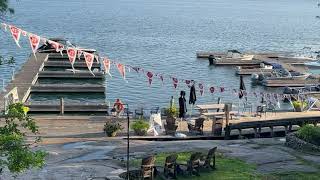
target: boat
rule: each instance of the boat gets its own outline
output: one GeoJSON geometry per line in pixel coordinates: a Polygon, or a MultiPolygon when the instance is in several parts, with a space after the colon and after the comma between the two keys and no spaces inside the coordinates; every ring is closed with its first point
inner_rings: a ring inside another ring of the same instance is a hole
{"type": "MultiPolygon", "coordinates": [[[[56,42],[57,42],[63,46],[60,47],[64,50],[62,51],[66,51],[66,48],[69,47],[77,48],[79,50],[91,53],[95,53],[97,51],[94,49],[90,49],[84,48],[77,46],[66,39],[62,38],[49,38],[49,40],[56,42]]],[[[40,53],[56,53],[56,51],[54,47],[50,44],[49,45],[48,41],[45,43],[36,50],[40,53]]]]}
{"type": "Polygon", "coordinates": [[[320,60],[313,62],[307,62],[303,64],[309,68],[320,68],[320,60]]]}
{"type": "Polygon", "coordinates": [[[273,70],[273,66],[271,65],[266,64],[262,63],[261,63],[259,67],[251,66],[237,66],[236,69],[236,75],[245,75],[260,74],[260,73],[264,74],[268,74],[272,72],[273,70]]]}

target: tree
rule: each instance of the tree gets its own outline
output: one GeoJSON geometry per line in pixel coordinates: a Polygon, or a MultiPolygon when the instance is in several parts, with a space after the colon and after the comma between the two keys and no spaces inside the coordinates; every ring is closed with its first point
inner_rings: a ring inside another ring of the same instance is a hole
{"type": "Polygon", "coordinates": [[[38,134],[38,127],[35,122],[33,118],[26,113],[30,110],[21,103],[15,103],[8,106],[8,112],[4,115],[4,119],[0,121],[4,121],[2,127],[0,124],[0,174],[3,168],[7,167],[11,173],[16,175],[28,169],[33,168],[40,168],[44,165],[45,161],[46,152],[40,150],[34,151],[31,150],[31,145],[35,144],[40,141],[39,136],[32,140],[32,143],[27,144],[26,139],[26,133],[38,134]]]}
{"type": "Polygon", "coordinates": [[[12,14],[14,13],[14,9],[10,7],[9,7],[8,3],[9,5],[9,0],[0,0],[0,17],[2,17],[6,15],[8,13],[12,14]]]}

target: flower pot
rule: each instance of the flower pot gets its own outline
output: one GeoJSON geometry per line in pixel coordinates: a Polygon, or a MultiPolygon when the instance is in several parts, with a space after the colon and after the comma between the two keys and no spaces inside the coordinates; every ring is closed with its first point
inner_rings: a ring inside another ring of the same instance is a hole
{"type": "Polygon", "coordinates": [[[135,135],[140,136],[145,136],[147,134],[147,130],[143,129],[135,129],[134,131],[135,135]]]}
{"type": "Polygon", "coordinates": [[[299,106],[297,107],[295,107],[295,112],[302,112],[303,110],[303,108],[299,106]]]}
{"type": "Polygon", "coordinates": [[[117,135],[117,131],[113,132],[108,132],[106,133],[108,137],[115,137],[117,135]]]}

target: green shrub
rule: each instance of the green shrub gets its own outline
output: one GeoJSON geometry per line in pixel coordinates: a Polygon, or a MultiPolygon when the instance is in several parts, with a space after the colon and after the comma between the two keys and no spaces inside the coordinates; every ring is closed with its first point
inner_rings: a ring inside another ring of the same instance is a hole
{"type": "Polygon", "coordinates": [[[297,136],[302,139],[310,143],[320,146],[320,127],[316,127],[311,125],[306,125],[302,127],[297,131],[297,136]]]}
{"type": "Polygon", "coordinates": [[[131,125],[131,127],[134,131],[136,135],[146,135],[147,131],[149,128],[149,123],[144,121],[145,120],[139,120],[135,122],[131,125]]]}
{"type": "Polygon", "coordinates": [[[122,128],[120,123],[110,122],[112,121],[107,121],[105,125],[104,126],[103,130],[107,135],[107,136],[111,137],[115,136],[117,132],[122,130],[124,128],[122,128]]]}
{"type": "Polygon", "coordinates": [[[294,101],[292,102],[295,109],[298,108],[303,108],[307,106],[307,102],[301,101],[294,101]]]}
{"type": "Polygon", "coordinates": [[[178,108],[175,106],[171,106],[173,107],[170,107],[165,110],[165,114],[168,116],[174,117],[178,116],[178,108]]]}

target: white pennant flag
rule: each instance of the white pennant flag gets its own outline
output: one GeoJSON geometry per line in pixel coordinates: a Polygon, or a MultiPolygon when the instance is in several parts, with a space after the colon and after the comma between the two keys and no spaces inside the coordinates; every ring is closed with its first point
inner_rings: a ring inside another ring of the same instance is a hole
{"type": "Polygon", "coordinates": [[[59,52],[61,48],[60,49],[60,44],[59,43],[54,41],[48,40],[48,43],[54,48],[56,52],[59,52]]]}
{"type": "Polygon", "coordinates": [[[36,35],[29,33],[29,40],[31,47],[33,53],[36,58],[36,55],[35,55],[40,43],[40,37],[36,35]]]}
{"type": "Polygon", "coordinates": [[[74,69],[74,65],[73,67],[77,54],[77,49],[73,48],[69,48],[68,46],[67,50],[67,54],[69,58],[69,60],[72,66],[73,71],[74,69]]]}
{"type": "Polygon", "coordinates": [[[1,23],[1,27],[5,30],[3,31],[7,31],[7,27],[8,25],[4,23],[1,23]]]}
{"type": "Polygon", "coordinates": [[[111,78],[112,76],[110,73],[111,61],[106,57],[105,57],[103,61],[104,69],[105,70],[105,74],[108,74],[111,78]]]}
{"type": "Polygon", "coordinates": [[[27,32],[23,30],[21,32],[23,36],[27,36],[27,32]]]}
{"type": "Polygon", "coordinates": [[[78,60],[82,59],[81,58],[81,56],[83,52],[84,51],[78,50],[77,55],[78,60]]]}
{"type": "Polygon", "coordinates": [[[20,37],[21,33],[21,29],[18,28],[14,26],[9,25],[10,31],[14,40],[18,47],[20,47],[19,42],[20,37]]]}
{"type": "Polygon", "coordinates": [[[94,59],[94,54],[85,52],[83,52],[83,53],[85,60],[87,66],[90,72],[94,75],[92,71],[91,70],[94,59]]]}
{"type": "Polygon", "coordinates": [[[98,55],[94,55],[94,56],[97,61],[97,63],[99,63],[100,65],[99,56],[98,55]]]}

